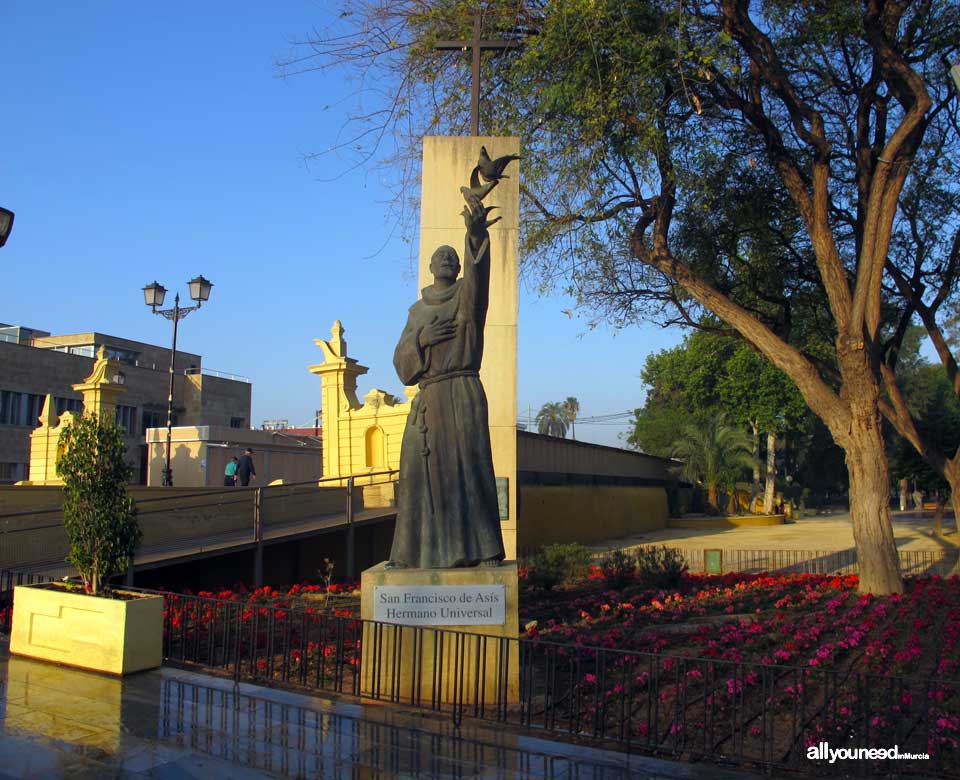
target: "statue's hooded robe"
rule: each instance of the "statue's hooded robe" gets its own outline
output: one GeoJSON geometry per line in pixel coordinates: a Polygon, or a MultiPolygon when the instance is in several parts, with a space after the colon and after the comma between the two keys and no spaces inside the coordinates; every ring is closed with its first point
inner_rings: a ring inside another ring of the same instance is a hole
{"type": "Polygon", "coordinates": [[[444,290],[431,285],[422,290],[422,298],[409,309],[408,321],[395,351],[394,364],[401,381],[408,386],[419,383],[420,391],[413,400],[402,440],[398,512],[390,560],[415,568],[444,568],[474,565],[482,561],[502,560],[504,555],[489,435],[487,400],[479,378],[489,283],[489,241],[484,237],[479,248],[471,245],[475,239],[467,238],[463,277],[444,290]],[[457,324],[455,337],[431,346],[420,347],[419,334],[428,323],[451,319],[457,324]]]}

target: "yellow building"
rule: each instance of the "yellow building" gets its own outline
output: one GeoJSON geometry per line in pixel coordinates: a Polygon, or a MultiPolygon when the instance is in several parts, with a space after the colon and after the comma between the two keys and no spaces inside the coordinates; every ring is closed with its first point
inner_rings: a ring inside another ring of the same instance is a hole
{"type": "Polygon", "coordinates": [[[323,419],[323,477],[334,477],[355,475],[399,468],[401,441],[411,401],[418,391],[416,387],[405,388],[405,402],[382,390],[373,389],[364,396],[363,404],[357,397],[357,377],[367,373],[368,368],[347,354],[347,344],[342,323],[338,319],[333,325],[330,340],[314,339],[324,354],[324,362],[309,367],[310,372],[321,377],[321,404],[323,419]]]}
{"type": "MultiPolygon", "coordinates": [[[[677,484],[671,461],[628,450],[517,431],[517,518],[506,518],[501,527],[508,556],[547,544],[573,542],[587,543],[665,527],[668,516],[667,490],[677,484]]],[[[308,369],[321,377],[321,404],[323,423],[323,478],[343,478],[378,471],[399,469],[402,435],[416,386],[404,389],[404,402],[383,390],[373,389],[359,402],[356,379],[369,369],[348,355],[343,326],[339,320],[333,324],[330,340],[316,339],[325,361],[308,369]]]]}

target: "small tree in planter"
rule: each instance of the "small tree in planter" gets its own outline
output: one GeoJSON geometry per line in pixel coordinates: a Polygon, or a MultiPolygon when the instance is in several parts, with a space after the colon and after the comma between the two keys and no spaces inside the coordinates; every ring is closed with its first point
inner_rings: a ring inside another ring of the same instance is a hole
{"type": "Polygon", "coordinates": [[[120,676],[160,666],[163,658],[164,596],[144,593],[103,594],[110,577],[124,571],[141,540],[134,501],[125,493],[130,470],[124,461],[125,448],[121,432],[113,423],[102,424],[94,414],[69,420],[61,434],[57,472],[64,483],[64,524],[70,548],[67,560],[79,570],[86,593],[54,583],[15,586],[10,653],[120,676]]]}
{"type": "Polygon", "coordinates": [[[70,548],[66,561],[77,568],[87,592],[93,595],[100,594],[109,578],[125,571],[141,541],[142,533],[137,522],[135,500],[127,495],[126,487],[132,472],[125,460],[126,449],[121,430],[115,424],[99,422],[96,415],[84,415],[76,419],[62,431],[59,442],[61,453],[57,463],[57,473],[64,483],[63,517],[70,548]]]}

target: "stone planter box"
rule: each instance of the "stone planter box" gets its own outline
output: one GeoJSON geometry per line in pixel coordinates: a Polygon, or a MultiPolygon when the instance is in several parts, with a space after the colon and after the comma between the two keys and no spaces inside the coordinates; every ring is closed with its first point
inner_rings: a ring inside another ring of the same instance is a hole
{"type": "Polygon", "coordinates": [[[55,582],[36,585],[16,586],[14,594],[13,621],[10,644],[10,653],[114,675],[123,675],[160,666],[162,661],[163,597],[159,595],[133,594],[135,598],[121,599],[95,597],[70,591],[55,582]]]}

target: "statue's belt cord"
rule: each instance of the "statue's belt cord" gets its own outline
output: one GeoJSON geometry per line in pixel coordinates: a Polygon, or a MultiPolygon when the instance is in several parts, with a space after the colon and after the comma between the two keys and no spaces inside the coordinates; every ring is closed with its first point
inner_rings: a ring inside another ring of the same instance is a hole
{"type": "Polygon", "coordinates": [[[431,384],[444,381],[458,377],[468,376],[479,377],[479,371],[475,370],[461,370],[446,374],[425,379],[419,382],[419,387],[421,390],[431,384]]]}

